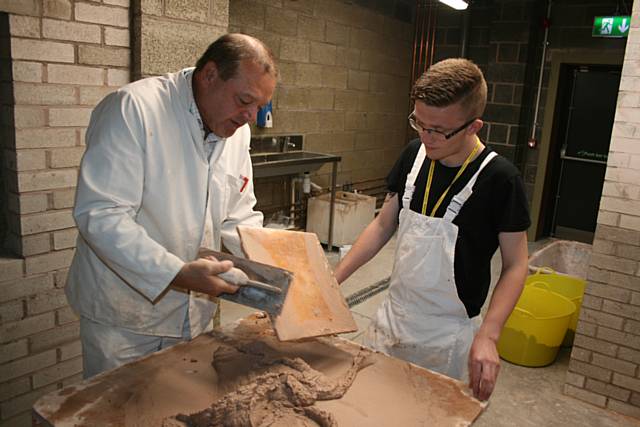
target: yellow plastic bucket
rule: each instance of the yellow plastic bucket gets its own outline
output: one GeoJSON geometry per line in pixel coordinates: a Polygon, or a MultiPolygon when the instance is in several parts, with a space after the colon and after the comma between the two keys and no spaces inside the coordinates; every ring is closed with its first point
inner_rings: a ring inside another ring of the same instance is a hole
{"type": "Polygon", "coordinates": [[[576,307],[570,300],[554,292],[534,286],[525,286],[524,290],[513,311],[504,326],[498,345],[498,350],[501,357],[508,361],[519,365],[535,367],[548,365],[554,362],[576,307]]]}
{"type": "Polygon", "coordinates": [[[563,342],[563,346],[571,346],[575,335],[580,311],[586,284],[586,280],[571,275],[559,274],[548,268],[543,268],[538,270],[536,274],[528,276],[525,282],[525,286],[534,286],[550,290],[567,298],[575,304],[576,310],[571,319],[568,330],[563,342]]]}

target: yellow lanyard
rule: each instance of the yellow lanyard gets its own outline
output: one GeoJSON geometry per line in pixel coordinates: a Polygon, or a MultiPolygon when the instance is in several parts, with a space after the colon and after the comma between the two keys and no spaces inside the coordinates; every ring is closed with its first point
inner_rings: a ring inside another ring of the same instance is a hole
{"type": "MultiPolygon", "coordinates": [[[[481,145],[479,139],[476,139],[476,144],[473,150],[468,156],[459,170],[449,185],[440,197],[435,205],[432,210],[430,216],[434,216],[437,210],[447,194],[450,189],[456,181],[462,174],[465,170],[472,159],[478,151],[481,145]]],[[[435,167],[435,161],[431,160],[422,207],[422,214],[425,215],[426,213],[427,204],[431,185],[435,167]]]]}

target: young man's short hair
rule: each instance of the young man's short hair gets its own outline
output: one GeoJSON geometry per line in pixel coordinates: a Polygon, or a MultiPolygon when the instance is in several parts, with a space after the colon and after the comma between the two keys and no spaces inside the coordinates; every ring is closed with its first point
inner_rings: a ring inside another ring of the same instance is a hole
{"type": "Polygon", "coordinates": [[[469,114],[469,118],[481,117],[486,106],[487,94],[487,85],[481,70],[472,61],[462,58],[451,58],[443,60],[432,65],[418,79],[413,86],[411,97],[414,102],[420,101],[429,106],[440,107],[446,107],[459,102],[469,114]]]}

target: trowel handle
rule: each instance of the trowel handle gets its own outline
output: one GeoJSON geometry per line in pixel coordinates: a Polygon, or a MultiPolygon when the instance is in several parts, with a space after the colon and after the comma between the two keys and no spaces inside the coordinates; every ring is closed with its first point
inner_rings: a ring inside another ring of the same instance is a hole
{"type": "Polygon", "coordinates": [[[235,285],[240,286],[247,284],[250,280],[246,273],[236,267],[232,267],[231,269],[225,272],[218,274],[218,276],[227,282],[235,285]]]}

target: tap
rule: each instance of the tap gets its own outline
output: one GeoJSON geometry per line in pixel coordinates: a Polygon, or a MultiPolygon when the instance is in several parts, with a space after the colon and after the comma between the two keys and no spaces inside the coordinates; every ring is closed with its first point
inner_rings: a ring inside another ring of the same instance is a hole
{"type": "Polygon", "coordinates": [[[288,152],[290,148],[295,148],[296,146],[295,144],[291,142],[291,138],[290,136],[286,136],[283,141],[282,152],[288,152]]]}

